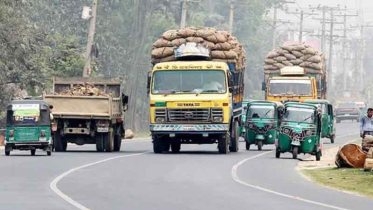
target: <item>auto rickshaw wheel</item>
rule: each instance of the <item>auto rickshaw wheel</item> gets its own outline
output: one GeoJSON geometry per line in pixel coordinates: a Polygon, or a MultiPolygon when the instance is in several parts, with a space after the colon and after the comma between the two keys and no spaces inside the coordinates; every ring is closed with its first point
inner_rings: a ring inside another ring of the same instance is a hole
{"type": "Polygon", "coordinates": [[[334,144],[335,140],[335,135],[332,135],[330,138],[332,144],[334,144]]]}
{"type": "Polygon", "coordinates": [[[103,134],[101,133],[97,133],[95,137],[96,145],[96,151],[99,152],[103,152],[104,150],[104,143],[103,134]]]}
{"type": "Polygon", "coordinates": [[[229,138],[229,134],[227,131],[227,133],[220,135],[220,136],[218,140],[218,149],[220,154],[227,154],[229,152],[228,147],[229,140],[230,136],[229,138]]]}
{"type": "Polygon", "coordinates": [[[232,129],[231,143],[229,147],[229,150],[232,152],[238,152],[239,148],[239,125],[238,121],[235,121],[233,124],[234,127],[232,129]]]}
{"type": "Polygon", "coordinates": [[[317,153],[316,151],[316,161],[320,161],[321,157],[321,151],[320,149],[317,153]]]}
{"type": "Polygon", "coordinates": [[[261,140],[257,142],[258,150],[261,151],[262,150],[263,142],[262,140],[261,140]]]}
{"type": "Polygon", "coordinates": [[[36,149],[31,149],[31,156],[35,156],[36,152],[36,149]]]}
{"type": "Polygon", "coordinates": [[[250,150],[250,143],[246,142],[246,150],[250,150]]]}
{"type": "Polygon", "coordinates": [[[276,158],[280,158],[281,154],[282,153],[278,150],[280,149],[276,149],[276,158]]]}
{"type": "Polygon", "coordinates": [[[162,138],[157,136],[153,135],[153,149],[154,153],[158,154],[163,152],[165,147],[164,148],[164,143],[162,138]]]}
{"type": "Polygon", "coordinates": [[[299,148],[300,147],[293,147],[292,153],[293,155],[293,159],[297,159],[299,148]]]}

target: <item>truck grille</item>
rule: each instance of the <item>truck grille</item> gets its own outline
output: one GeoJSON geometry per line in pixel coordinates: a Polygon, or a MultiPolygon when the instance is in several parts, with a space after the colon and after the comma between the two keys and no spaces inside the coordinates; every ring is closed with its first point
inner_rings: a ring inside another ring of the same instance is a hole
{"type": "Polygon", "coordinates": [[[210,120],[210,109],[169,109],[168,111],[169,121],[172,122],[196,122],[194,121],[202,122],[206,122],[210,120]]]}
{"type": "Polygon", "coordinates": [[[211,111],[212,117],[223,117],[223,109],[212,109],[211,111]]]}
{"type": "Polygon", "coordinates": [[[155,117],[157,118],[158,117],[162,117],[166,119],[167,114],[166,109],[156,109],[155,112],[155,117]]]}

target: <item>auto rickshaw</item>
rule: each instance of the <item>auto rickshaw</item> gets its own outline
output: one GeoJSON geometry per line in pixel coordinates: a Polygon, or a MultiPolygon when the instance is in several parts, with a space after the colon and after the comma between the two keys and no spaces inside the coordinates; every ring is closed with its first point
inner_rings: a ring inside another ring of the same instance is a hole
{"type": "Polygon", "coordinates": [[[331,141],[331,143],[335,143],[336,126],[335,122],[334,109],[333,105],[328,101],[326,100],[306,100],[305,103],[313,104],[315,105],[319,105],[321,109],[321,115],[322,113],[321,120],[321,137],[324,138],[329,138],[331,141]]]}
{"type": "Polygon", "coordinates": [[[245,125],[246,131],[245,139],[246,143],[246,149],[249,150],[251,145],[254,144],[258,146],[258,150],[262,150],[263,145],[267,145],[274,144],[277,137],[277,133],[276,129],[278,128],[279,118],[283,109],[283,105],[279,102],[259,101],[255,101],[248,103],[244,109],[246,110],[246,121],[245,125]]]}
{"type": "MultiPolygon", "coordinates": [[[[241,120],[241,124],[239,130],[239,135],[240,137],[244,137],[245,139],[246,130],[245,126],[246,118],[246,111],[244,108],[242,111],[241,120]]],[[[248,106],[246,105],[251,101],[253,100],[243,100],[242,105],[242,107],[248,106]]]]}
{"type": "Polygon", "coordinates": [[[50,110],[51,108],[47,102],[42,100],[17,100],[11,102],[7,107],[7,120],[5,144],[5,155],[9,157],[11,150],[30,150],[33,157],[36,153],[36,149],[41,149],[46,152],[49,157],[52,152],[52,145],[53,143],[51,133],[51,117],[50,110]]]}
{"type": "Polygon", "coordinates": [[[280,158],[281,153],[289,152],[293,154],[293,159],[297,159],[298,154],[302,153],[307,154],[311,154],[316,156],[316,160],[319,161],[321,157],[322,153],[321,128],[321,111],[318,106],[312,104],[292,102],[285,103],[285,108],[284,113],[281,118],[281,123],[279,129],[279,137],[275,144],[276,146],[276,158],[280,158]]]}

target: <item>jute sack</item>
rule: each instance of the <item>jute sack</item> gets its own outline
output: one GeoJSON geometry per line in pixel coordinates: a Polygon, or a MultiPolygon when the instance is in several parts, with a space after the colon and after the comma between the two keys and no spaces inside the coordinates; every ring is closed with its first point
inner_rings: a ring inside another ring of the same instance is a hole
{"type": "Polygon", "coordinates": [[[289,54],[284,54],[284,55],[287,59],[287,60],[291,61],[289,60],[296,60],[297,59],[296,56],[293,55],[288,53],[289,54]]]}
{"type": "Polygon", "coordinates": [[[287,59],[287,58],[283,56],[279,56],[273,59],[276,60],[278,62],[286,61],[287,59]]]}
{"type": "Polygon", "coordinates": [[[293,60],[289,61],[294,65],[297,66],[301,64],[302,62],[303,64],[303,61],[299,59],[295,59],[297,60],[293,60]]]}
{"type": "Polygon", "coordinates": [[[305,66],[316,70],[322,70],[322,63],[311,63],[307,66],[305,66]]]}
{"type": "Polygon", "coordinates": [[[284,68],[286,65],[282,63],[276,63],[272,65],[277,67],[277,69],[279,69],[284,68]]]}
{"type": "Polygon", "coordinates": [[[301,51],[307,48],[305,46],[304,44],[300,44],[302,45],[298,45],[294,46],[294,50],[297,51],[301,51]]]}
{"type": "Polygon", "coordinates": [[[290,53],[289,52],[289,51],[281,49],[280,49],[276,51],[279,55],[283,56],[290,53]]]}
{"type": "Polygon", "coordinates": [[[186,43],[187,42],[186,39],[182,38],[178,38],[173,40],[171,41],[173,42],[171,42],[173,46],[177,47],[181,45],[186,43]]]}
{"type": "Polygon", "coordinates": [[[359,146],[355,144],[348,144],[341,147],[336,156],[335,163],[339,168],[342,167],[362,168],[364,167],[365,160],[366,158],[366,154],[361,150],[360,146],[359,146]]]}
{"type": "Polygon", "coordinates": [[[317,53],[317,51],[315,49],[311,48],[306,48],[305,51],[304,55],[305,54],[316,55],[317,53]]]}
{"type": "Polygon", "coordinates": [[[184,38],[191,37],[195,36],[196,32],[197,32],[195,28],[189,27],[187,28],[179,29],[177,33],[177,35],[184,38]]]}
{"type": "Polygon", "coordinates": [[[223,43],[228,41],[228,39],[224,36],[225,35],[221,33],[217,33],[215,34],[210,36],[206,38],[206,40],[212,42],[216,44],[217,43],[223,43]]]}
{"type": "Polygon", "coordinates": [[[201,29],[196,31],[196,36],[198,37],[202,37],[203,39],[207,39],[207,37],[211,36],[216,33],[216,29],[212,28],[207,28],[205,29],[201,29]]]}
{"type": "Polygon", "coordinates": [[[188,42],[201,43],[205,41],[203,38],[199,37],[190,37],[186,38],[187,43],[188,42]]]}
{"type": "Polygon", "coordinates": [[[268,53],[266,57],[267,58],[272,59],[280,55],[275,51],[272,51],[268,53]]]}
{"type": "Polygon", "coordinates": [[[202,44],[202,46],[203,46],[211,50],[212,49],[216,46],[215,45],[214,43],[208,41],[204,41],[202,44]]]}
{"type": "Polygon", "coordinates": [[[162,39],[158,39],[153,45],[153,47],[158,48],[167,47],[171,47],[175,45],[171,44],[173,43],[165,39],[161,38],[162,39]]]}
{"type": "MultiPolygon", "coordinates": [[[[265,65],[264,68],[266,70],[278,70],[279,68],[273,65],[265,65]]],[[[281,63],[277,63],[275,64],[279,64],[281,63]]],[[[282,63],[281,65],[283,65],[282,63]]]]}
{"type": "MultiPolygon", "coordinates": [[[[223,43],[219,43],[215,44],[214,48],[212,48],[212,50],[225,51],[227,51],[232,50],[232,46],[227,42],[223,43]]],[[[241,52],[240,51],[239,49],[238,52],[234,51],[237,53],[241,52]]]]}
{"type": "Polygon", "coordinates": [[[283,64],[286,66],[295,66],[289,61],[282,61],[282,65],[283,64]]]}
{"type": "Polygon", "coordinates": [[[163,33],[162,37],[167,40],[171,41],[177,38],[180,38],[177,33],[177,30],[168,30],[170,31],[165,31],[167,32],[163,33]]]}
{"type": "Polygon", "coordinates": [[[160,58],[160,62],[167,62],[176,61],[177,60],[175,56],[176,55],[173,55],[165,57],[161,59],[160,58]]]}
{"type": "Polygon", "coordinates": [[[158,58],[164,58],[170,56],[174,54],[174,48],[172,47],[165,47],[161,48],[157,48],[153,50],[151,54],[153,56],[151,57],[158,58]]]}
{"type": "Polygon", "coordinates": [[[320,56],[319,55],[315,55],[306,60],[314,63],[320,63],[322,60],[320,56]]]}
{"type": "Polygon", "coordinates": [[[278,62],[273,59],[267,59],[269,58],[265,59],[265,63],[271,65],[275,63],[276,63],[278,62]]]}
{"type": "Polygon", "coordinates": [[[294,46],[290,45],[286,45],[288,46],[281,46],[281,48],[288,51],[289,52],[293,51],[294,50],[294,46]]]}
{"type": "Polygon", "coordinates": [[[291,53],[298,58],[300,58],[305,55],[299,51],[292,51],[291,53]]]}
{"type": "Polygon", "coordinates": [[[212,51],[211,54],[212,59],[238,59],[238,56],[236,52],[232,51],[212,51]]]}

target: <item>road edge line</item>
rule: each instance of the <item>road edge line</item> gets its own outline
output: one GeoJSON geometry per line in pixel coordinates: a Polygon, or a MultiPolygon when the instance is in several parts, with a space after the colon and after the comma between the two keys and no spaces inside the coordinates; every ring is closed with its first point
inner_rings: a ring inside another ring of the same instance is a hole
{"type": "Polygon", "coordinates": [[[347,209],[327,204],[314,201],[295,196],[290,195],[272,190],[258,186],[253,185],[245,182],[243,181],[239,178],[237,173],[239,166],[243,165],[244,163],[248,161],[259,157],[273,152],[274,151],[271,151],[263,153],[242,160],[233,166],[231,170],[231,174],[233,179],[240,184],[248,187],[279,196],[288,198],[308,203],[320,206],[338,210],[349,210],[347,209]]]}
{"type": "Polygon", "coordinates": [[[53,180],[50,184],[50,189],[56,194],[64,200],[66,201],[75,207],[81,210],[91,210],[71,198],[60,190],[58,189],[57,185],[59,181],[60,181],[65,177],[79,170],[95,165],[105,162],[117,159],[129,157],[137,156],[146,154],[151,152],[147,152],[139,153],[121,156],[114,157],[105,159],[98,161],[73,168],[61,174],[55,178],[53,180]]]}

